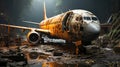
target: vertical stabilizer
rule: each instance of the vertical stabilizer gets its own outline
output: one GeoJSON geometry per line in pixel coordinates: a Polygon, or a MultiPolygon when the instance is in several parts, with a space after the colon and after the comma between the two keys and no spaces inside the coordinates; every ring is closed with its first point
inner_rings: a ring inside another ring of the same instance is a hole
{"type": "Polygon", "coordinates": [[[44,20],[48,19],[47,18],[46,13],[46,7],[45,0],[44,1],[44,20]]]}

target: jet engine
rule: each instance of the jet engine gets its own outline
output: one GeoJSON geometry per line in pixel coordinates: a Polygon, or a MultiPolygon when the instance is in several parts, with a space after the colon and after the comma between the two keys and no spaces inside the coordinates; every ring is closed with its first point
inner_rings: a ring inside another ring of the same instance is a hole
{"type": "Polygon", "coordinates": [[[37,44],[40,40],[41,37],[39,33],[35,31],[32,31],[27,34],[27,38],[28,42],[32,43],[33,44],[37,44]]]}

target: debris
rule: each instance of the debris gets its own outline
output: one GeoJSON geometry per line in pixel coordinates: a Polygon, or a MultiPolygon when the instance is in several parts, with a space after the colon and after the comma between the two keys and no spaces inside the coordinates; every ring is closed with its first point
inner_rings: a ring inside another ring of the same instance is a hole
{"type": "Polygon", "coordinates": [[[30,52],[29,55],[30,59],[37,59],[39,55],[37,52],[30,52]]]}
{"type": "Polygon", "coordinates": [[[114,53],[120,54],[120,41],[119,44],[114,47],[113,50],[116,52],[114,53]]]}

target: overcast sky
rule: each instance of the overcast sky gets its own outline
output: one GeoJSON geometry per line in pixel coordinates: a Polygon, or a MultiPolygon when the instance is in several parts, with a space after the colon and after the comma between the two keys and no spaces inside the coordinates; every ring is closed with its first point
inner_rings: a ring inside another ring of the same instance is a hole
{"type": "MultiPolygon", "coordinates": [[[[54,16],[63,12],[65,12],[69,10],[78,9],[84,9],[89,11],[93,13],[99,18],[101,22],[106,22],[109,17],[111,14],[113,10],[112,11],[113,7],[113,3],[114,4],[112,0],[45,0],[46,3],[47,12],[47,16],[50,17],[54,16]]],[[[20,21],[25,20],[39,22],[43,20],[43,2],[44,0],[0,0],[0,12],[2,12],[6,14],[10,20],[10,22],[8,23],[14,24],[18,24],[16,25],[23,24],[23,25],[25,24],[20,21]]]]}

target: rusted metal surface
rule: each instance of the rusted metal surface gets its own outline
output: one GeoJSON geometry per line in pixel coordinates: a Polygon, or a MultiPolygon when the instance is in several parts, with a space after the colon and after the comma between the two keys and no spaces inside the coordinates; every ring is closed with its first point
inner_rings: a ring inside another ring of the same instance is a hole
{"type": "Polygon", "coordinates": [[[46,29],[50,30],[51,34],[51,36],[58,37],[62,39],[64,39],[68,41],[75,41],[82,38],[79,36],[81,35],[80,28],[82,26],[79,26],[83,23],[82,18],[81,16],[77,14],[73,14],[72,12],[67,12],[70,13],[70,17],[69,15],[68,17],[65,22],[63,18],[66,16],[67,13],[64,13],[54,17],[46,20],[40,23],[40,28],[42,29],[46,29]],[[77,36],[75,36],[73,38],[73,34],[77,36]],[[64,30],[63,28],[64,25],[64,30]]]}

